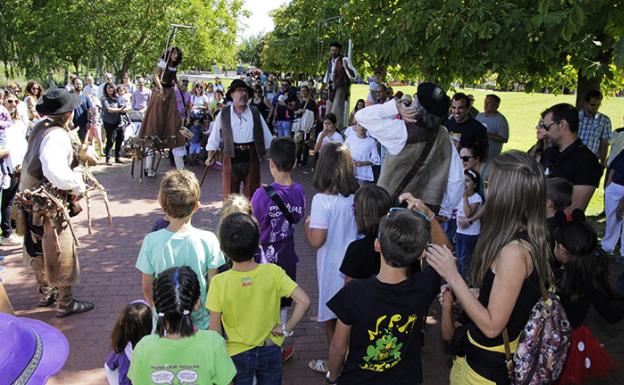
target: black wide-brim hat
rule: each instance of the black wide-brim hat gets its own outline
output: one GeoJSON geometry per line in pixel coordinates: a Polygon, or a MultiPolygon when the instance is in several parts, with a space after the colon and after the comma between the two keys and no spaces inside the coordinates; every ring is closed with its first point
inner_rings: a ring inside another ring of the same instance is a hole
{"type": "Polygon", "coordinates": [[[43,115],[58,115],[73,111],[75,109],[80,105],[81,99],[78,95],[71,93],[63,87],[54,87],[46,90],[38,101],[36,107],[37,112],[43,115]]]}
{"type": "Polygon", "coordinates": [[[427,111],[436,116],[443,117],[448,115],[451,104],[450,98],[446,94],[438,85],[430,82],[420,83],[418,87],[417,92],[418,101],[427,111]]]}
{"type": "Polygon", "coordinates": [[[247,83],[240,79],[234,79],[230,85],[226,94],[226,98],[230,98],[231,100],[231,93],[235,90],[239,88],[244,88],[247,90],[249,99],[253,98],[253,88],[248,85],[247,83]]]}

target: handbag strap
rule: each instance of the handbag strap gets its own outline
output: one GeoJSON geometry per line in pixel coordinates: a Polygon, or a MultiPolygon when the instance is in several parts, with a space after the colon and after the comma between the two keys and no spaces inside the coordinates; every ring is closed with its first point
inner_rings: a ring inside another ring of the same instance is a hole
{"type": "Polygon", "coordinates": [[[438,130],[432,130],[430,133],[424,148],[419,157],[405,176],[396,188],[392,198],[396,201],[405,188],[417,173],[421,169],[425,162],[430,152],[437,137],[439,128],[438,126],[438,130]]]}
{"type": "Polygon", "coordinates": [[[294,219],[292,215],[285,205],[283,201],[276,191],[272,185],[263,185],[263,188],[267,194],[271,199],[277,206],[284,216],[290,225],[293,225],[294,219]]]}
{"type": "Polygon", "coordinates": [[[502,333],[503,340],[504,342],[505,358],[505,362],[509,378],[511,379],[513,377],[514,367],[513,357],[512,356],[510,344],[507,328],[505,328],[502,333]]]}

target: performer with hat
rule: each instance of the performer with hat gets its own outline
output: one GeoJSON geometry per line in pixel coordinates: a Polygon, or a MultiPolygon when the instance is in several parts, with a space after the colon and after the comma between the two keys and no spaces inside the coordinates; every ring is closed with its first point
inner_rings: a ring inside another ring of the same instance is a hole
{"type": "Polygon", "coordinates": [[[81,174],[73,172],[73,168],[79,164],[80,143],[76,134],[71,131],[74,110],[81,102],[80,97],[68,92],[65,88],[55,87],[45,91],[36,106],[37,113],[46,117],[35,125],[29,138],[28,147],[22,163],[22,173],[16,201],[18,210],[18,230],[24,233],[24,258],[33,267],[39,287],[40,299],[39,306],[50,306],[56,302],[58,309],[57,316],[62,317],[91,310],[95,306],[91,303],[74,299],[71,288],[78,282],[79,270],[75,240],[68,217],[79,213],[78,199],[87,190],[81,174]]]}
{"type": "Polygon", "coordinates": [[[222,190],[224,199],[232,193],[239,193],[241,182],[243,186],[243,193],[249,200],[260,184],[260,172],[259,165],[271,143],[272,135],[266,123],[257,109],[252,106],[248,106],[248,102],[253,96],[253,89],[242,80],[236,79],[231,84],[226,95],[232,100],[232,104],[224,108],[215,118],[215,123],[207,143],[208,158],[205,166],[211,166],[214,162],[215,153],[223,142],[222,190]]]}
{"type": "Polygon", "coordinates": [[[442,125],[448,116],[450,99],[442,89],[433,83],[423,83],[418,86],[417,93],[408,107],[401,102],[393,99],[383,104],[373,105],[359,110],[355,116],[356,121],[367,129],[369,134],[387,148],[388,153],[383,164],[378,184],[383,187],[396,199],[403,193],[409,192],[415,197],[419,198],[442,216],[448,216],[460,201],[463,194],[464,175],[462,162],[453,146],[447,130],[442,125]],[[397,114],[401,115],[402,119],[396,119],[397,114]]]}
{"type": "MultiPolygon", "coordinates": [[[[182,60],[182,51],[176,46],[167,49],[158,62],[153,78],[152,93],[140,128],[139,137],[154,137],[164,140],[175,139],[172,143],[167,142],[171,147],[177,169],[184,169],[183,158],[185,154],[186,139],[181,130],[184,117],[181,117],[178,108],[176,96],[176,86],[180,89],[177,77],[177,69],[182,60]]],[[[152,167],[153,155],[146,157],[145,170],[146,175],[150,177],[156,177],[155,171],[152,167]]]]}

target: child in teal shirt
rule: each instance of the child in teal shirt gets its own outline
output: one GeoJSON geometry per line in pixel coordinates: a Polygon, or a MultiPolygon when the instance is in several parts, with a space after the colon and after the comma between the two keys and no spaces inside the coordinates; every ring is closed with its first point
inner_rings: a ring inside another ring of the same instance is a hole
{"type": "MultiPolygon", "coordinates": [[[[173,267],[188,266],[194,271],[199,280],[201,301],[205,303],[208,284],[209,279],[217,273],[217,269],[225,263],[217,237],[211,232],[195,228],[190,224],[192,216],[199,207],[199,198],[200,194],[199,185],[193,173],[186,170],[174,170],[167,173],[160,184],[159,201],[170,221],[169,225],[165,228],[146,235],[143,241],[136,266],[142,273],[142,285],[145,298],[149,304],[153,306],[152,290],[154,278],[167,269],[173,267]]],[[[200,329],[208,329],[210,322],[209,313],[203,306],[192,312],[193,323],[200,329]]]]}

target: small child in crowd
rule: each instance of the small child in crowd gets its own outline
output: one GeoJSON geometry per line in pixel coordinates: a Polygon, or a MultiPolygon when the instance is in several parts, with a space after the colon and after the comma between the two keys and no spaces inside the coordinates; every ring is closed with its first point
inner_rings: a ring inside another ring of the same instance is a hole
{"type": "Polygon", "coordinates": [[[209,384],[225,385],[230,384],[236,373],[236,369],[226,349],[225,340],[214,331],[196,330],[191,314],[201,307],[200,292],[200,283],[193,269],[187,266],[169,268],[160,274],[154,283],[153,297],[158,318],[156,325],[156,333],[145,337],[137,344],[129,371],[128,376],[135,385],[147,384],[184,383],[209,384]]]}
{"type": "Polygon", "coordinates": [[[546,179],[546,211],[548,235],[552,239],[553,234],[557,224],[555,216],[556,212],[565,210],[570,205],[573,191],[573,184],[566,179],[561,177],[555,177],[546,179]]]}
{"type": "MultiPolygon", "coordinates": [[[[313,185],[319,192],[313,196],[310,215],[306,221],[304,226],[307,239],[313,248],[317,248],[317,274],[319,293],[317,321],[323,323],[330,342],[332,338],[336,322],[336,316],[325,304],[344,286],[345,278],[339,269],[343,261],[348,245],[356,239],[357,233],[354,212],[354,194],[359,187],[355,178],[354,167],[348,148],[340,143],[330,142],[324,146],[320,153],[319,161],[313,177],[313,185]]],[[[314,371],[322,373],[327,372],[325,361],[320,359],[309,362],[309,368],[314,371]]]]}
{"type": "Polygon", "coordinates": [[[194,119],[191,124],[189,128],[193,135],[189,141],[188,147],[189,163],[192,166],[199,164],[198,159],[202,149],[201,142],[201,136],[204,129],[205,124],[203,120],[199,119],[194,119]]]}
{"type": "Polygon", "coordinates": [[[480,232],[480,219],[469,220],[479,209],[483,201],[482,197],[478,194],[477,190],[480,183],[480,178],[478,173],[473,170],[469,169],[464,171],[465,177],[464,192],[462,200],[458,206],[457,211],[457,228],[455,236],[455,243],[459,272],[463,277],[467,277],[468,275],[472,253],[478,240],[480,232]]]}
{"type": "Polygon", "coordinates": [[[151,334],[152,330],[152,313],[150,308],[144,301],[140,300],[126,305],[122,310],[113,329],[111,337],[112,341],[112,351],[109,355],[105,365],[105,372],[109,385],[133,385],[127,376],[133,355],[133,350],[144,336],[151,334]]]}
{"type": "Polygon", "coordinates": [[[379,222],[388,212],[393,203],[391,197],[384,188],[372,184],[360,187],[355,194],[355,217],[358,233],[365,237],[355,240],[348,245],[344,258],[339,271],[345,275],[345,284],[354,279],[366,279],[374,276],[379,272],[380,264],[380,255],[374,246],[375,240],[378,234],[379,222]]]}
{"type": "Polygon", "coordinates": [[[356,122],[355,127],[355,135],[351,135],[347,137],[345,144],[351,152],[355,167],[355,173],[357,181],[361,185],[373,183],[374,179],[372,165],[380,165],[380,158],[375,139],[366,135],[366,129],[356,122]]]}
{"type": "Polygon", "coordinates": [[[231,269],[214,277],[211,283],[206,304],[211,314],[211,322],[210,329],[227,335],[227,349],[235,364],[237,371],[235,381],[236,385],[252,385],[255,376],[258,385],[281,384],[282,374],[282,356],[281,347],[285,337],[292,336],[295,328],[307,311],[310,301],[306,293],[276,264],[258,264],[253,260],[259,246],[259,231],[257,221],[251,216],[244,213],[234,213],[223,219],[219,235],[222,251],[234,262],[231,269]],[[291,297],[295,304],[291,316],[285,323],[280,323],[280,301],[281,297],[291,297]]]}
{"type": "Polygon", "coordinates": [[[328,113],[323,120],[323,129],[317,137],[316,143],[314,149],[315,153],[317,153],[329,143],[332,142],[344,143],[344,139],[340,133],[336,131],[337,117],[332,113],[328,113]]]}
{"type": "Polygon", "coordinates": [[[426,248],[431,238],[431,224],[426,218],[434,218],[433,213],[416,213],[404,208],[395,208],[381,219],[375,247],[381,254],[380,273],[368,279],[352,281],[337,293],[328,303],[328,307],[337,315],[338,319],[330,348],[329,365],[326,377],[328,384],[419,384],[423,381],[420,351],[423,341],[421,332],[431,303],[439,292],[440,276],[430,267],[425,267],[423,271],[410,276],[408,272],[410,266],[424,257],[426,248]]]}
{"type": "Polygon", "coordinates": [[[590,224],[586,222],[583,212],[577,209],[572,212],[572,221],[567,221],[564,212],[558,212],[556,216],[558,225],[554,232],[555,247],[554,252],[555,257],[560,266],[553,268],[557,292],[573,329],[572,340],[564,368],[557,384],[582,384],[594,379],[603,379],[609,376],[615,368],[614,362],[600,343],[583,324],[591,304],[607,322],[615,323],[624,318],[624,302],[616,299],[615,293],[609,283],[608,270],[608,260],[605,254],[596,251],[598,245],[596,233],[590,224]]]}
{"type": "MultiPolygon", "coordinates": [[[[149,304],[153,304],[152,294],[154,277],[171,267],[188,266],[194,270],[200,282],[200,296],[205,301],[209,279],[217,273],[217,269],[226,262],[219,247],[219,242],[215,235],[211,232],[194,228],[191,224],[192,215],[198,210],[200,192],[197,180],[192,172],[185,170],[172,170],[167,173],[161,182],[158,199],[170,222],[167,227],[146,235],[142,244],[136,266],[142,273],[142,284],[144,296],[149,304]]],[[[210,322],[208,313],[205,308],[201,307],[192,313],[194,324],[200,329],[208,329],[210,322]]]]}
{"type": "MultiPolygon", "coordinates": [[[[269,151],[269,168],[275,182],[270,185],[262,186],[256,190],[251,200],[254,217],[258,220],[260,232],[260,243],[266,262],[274,263],[281,267],[293,281],[296,281],[296,265],[299,260],[294,247],[294,225],[300,222],[305,214],[306,200],[303,186],[292,181],[291,174],[296,162],[296,145],[290,137],[273,138],[269,151]]],[[[287,307],[291,304],[290,298],[284,298],[282,302],[282,313],[280,319],[284,322],[286,318],[287,307]]]]}

